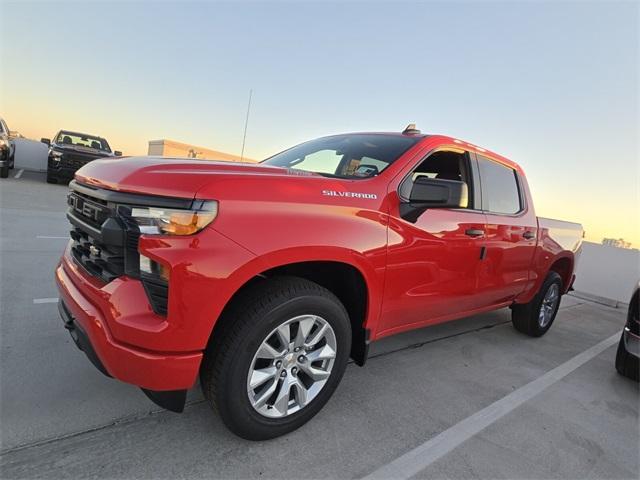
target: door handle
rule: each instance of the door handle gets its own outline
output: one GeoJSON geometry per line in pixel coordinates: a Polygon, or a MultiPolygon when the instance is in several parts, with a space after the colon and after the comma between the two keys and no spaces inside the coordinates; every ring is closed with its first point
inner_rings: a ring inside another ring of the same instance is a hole
{"type": "Polygon", "coordinates": [[[532,239],[536,237],[536,234],[533,232],[529,231],[525,231],[523,234],[523,237],[528,240],[532,239]]]}
{"type": "Polygon", "coordinates": [[[468,236],[475,237],[483,236],[485,233],[485,231],[481,229],[467,229],[464,233],[468,236]]]}

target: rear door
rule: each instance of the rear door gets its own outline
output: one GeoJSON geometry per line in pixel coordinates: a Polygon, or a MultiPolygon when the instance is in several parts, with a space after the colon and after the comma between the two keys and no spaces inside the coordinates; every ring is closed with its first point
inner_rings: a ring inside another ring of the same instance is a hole
{"type": "Polygon", "coordinates": [[[482,195],[482,208],[485,213],[487,222],[485,243],[486,255],[481,268],[479,291],[491,306],[512,301],[526,286],[536,243],[537,221],[534,210],[528,203],[524,188],[524,181],[514,169],[496,160],[477,153],[477,159],[480,175],[482,195]]]}

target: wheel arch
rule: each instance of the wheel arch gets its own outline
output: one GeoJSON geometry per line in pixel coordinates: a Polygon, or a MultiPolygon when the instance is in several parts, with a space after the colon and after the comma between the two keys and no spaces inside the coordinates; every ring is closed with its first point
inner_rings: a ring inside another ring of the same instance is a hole
{"type": "Polygon", "coordinates": [[[571,285],[571,281],[573,272],[574,264],[574,259],[570,256],[566,255],[556,259],[550,266],[548,272],[555,272],[559,274],[562,280],[562,288],[563,294],[567,292],[571,285]]]}
{"type": "Polygon", "coordinates": [[[356,364],[363,366],[367,358],[370,333],[367,320],[371,313],[370,301],[371,297],[370,288],[364,274],[361,269],[350,263],[340,260],[305,260],[273,266],[257,273],[244,281],[226,303],[213,327],[209,338],[209,342],[223,329],[225,324],[231,321],[224,315],[237,304],[248,290],[259,287],[260,283],[265,282],[272,278],[280,276],[292,276],[306,279],[318,284],[330,291],[342,302],[349,316],[352,332],[352,340],[350,356],[356,364]]]}

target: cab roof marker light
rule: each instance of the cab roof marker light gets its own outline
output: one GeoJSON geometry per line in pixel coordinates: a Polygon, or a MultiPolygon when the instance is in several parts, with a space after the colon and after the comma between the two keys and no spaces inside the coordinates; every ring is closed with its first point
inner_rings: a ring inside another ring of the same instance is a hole
{"type": "Polygon", "coordinates": [[[417,134],[421,134],[420,130],[416,128],[416,124],[415,123],[411,123],[403,130],[402,134],[406,135],[417,134]]]}

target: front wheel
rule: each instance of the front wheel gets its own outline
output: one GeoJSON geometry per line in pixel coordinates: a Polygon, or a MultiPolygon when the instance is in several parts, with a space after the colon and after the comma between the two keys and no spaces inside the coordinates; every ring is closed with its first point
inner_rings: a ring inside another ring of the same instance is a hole
{"type": "Polygon", "coordinates": [[[560,303],[562,287],[562,280],[560,276],[557,272],[549,272],[539,291],[533,299],[528,304],[518,304],[512,306],[512,322],[514,327],[519,331],[529,336],[538,337],[544,335],[549,329],[555,319],[560,303]]]}
{"type": "Polygon", "coordinates": [[[281,277],[267,280],[242,293],[221,319],[206,352],[200,375],[204,395],[220,415],[227,427],[241,437],[251,440],[263,440],[273,438],[295,430],[311,419],[326,403],[341,380],[347,364],[351,342],[350,322],[345,308],[332,293],[319,285],[301,278],[281,277]]]}
{"type": "Polygon", "coordinates": [[[7,166],[3,166],[1,167],[0,168],[0,178],[7,178],[9,174],[9,167],[7,166]]]}

